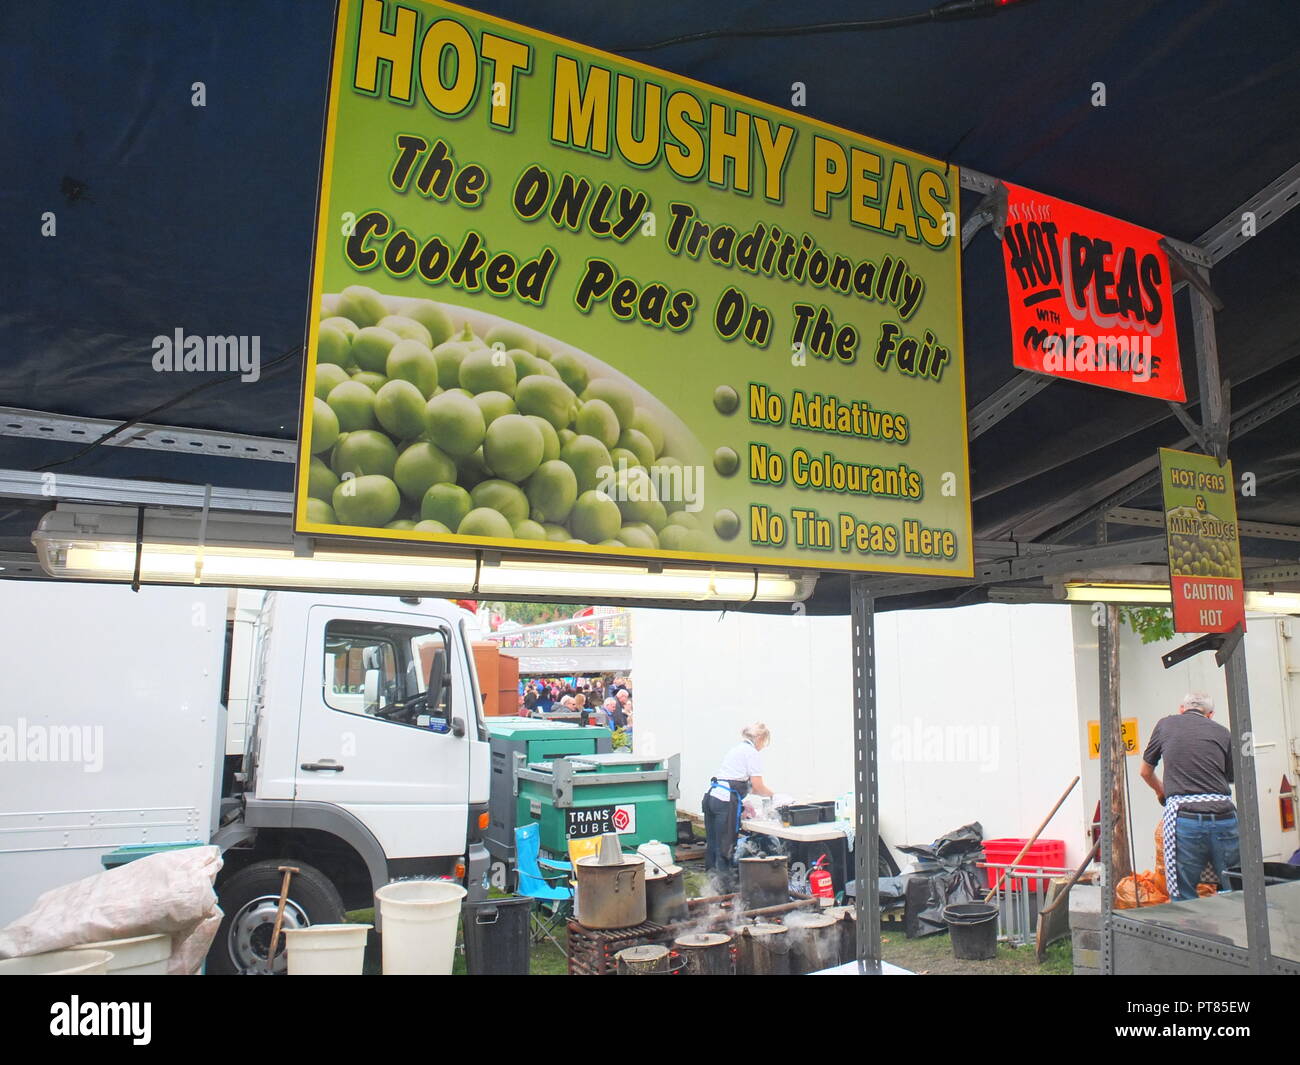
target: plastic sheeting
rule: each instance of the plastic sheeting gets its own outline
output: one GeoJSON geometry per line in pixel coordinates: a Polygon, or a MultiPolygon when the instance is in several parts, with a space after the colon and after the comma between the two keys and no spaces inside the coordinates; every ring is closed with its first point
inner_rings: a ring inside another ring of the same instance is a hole
{"type": "Polygon", "coordinates": [[[0,930],[0,957],[7,958],[37,954],[84,944],[164,932],[172,936],[172,953],[168,962],[168,975],[188,975],[198,973],[222,919],[213,885],[223,863],[217,846],[204,846],[154,854],[42,894],[30,912],[0,930]]]}
{"type": "Polygon", "coordinates": [[[905,876],[908,903],[907,936],[913,938],[949,931],[942,912],[946,906],[983,900],[978,863],[983,857],[982,825],[975,822],[949,832],[927,845],[908,845],[897,847],[900,851],[917,859],[917,867],[905,876]]]}

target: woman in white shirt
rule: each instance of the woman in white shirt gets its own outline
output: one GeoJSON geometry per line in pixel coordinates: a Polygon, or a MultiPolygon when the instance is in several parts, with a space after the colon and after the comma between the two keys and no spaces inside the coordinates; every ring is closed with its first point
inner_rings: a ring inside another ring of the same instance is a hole
{"type": "Polygon", "coordinates": [[[741,730],[742,741],[727,751],[703,798],[702,804],[706,830],[706,870],[725,879],[731,878],[736,840],[739,832],[741,803],[749,793],[770,797],[774,793],[764,784],[761,752],[770,743],[770,731],[765,724],[755,723],[741,730]]]}

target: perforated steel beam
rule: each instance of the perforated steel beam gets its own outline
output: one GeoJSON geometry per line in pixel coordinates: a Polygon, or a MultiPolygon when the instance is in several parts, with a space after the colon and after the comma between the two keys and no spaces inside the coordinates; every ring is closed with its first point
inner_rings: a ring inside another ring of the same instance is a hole
{"type": "Polygon", "coordinates": [[[0,552],[0,578],[42,578],[46,576],[40,566],[36,553],[10,552],[0,552]]]}
{"type": "Polygon", "coordinates": [[[1023,580],[1113,566],[1134,565],[1165,561],[1167,557],[1167,539],[1162,535],[1099,545],[1060,545],[1013,557],[979,562],[974,566],[974,578],[935,578],[919,580],[912,577],[886,577],[870,582],[870,593],[877,598],[952,588],[970,587],[1006,581],[1023,580]]]}
{"type": "Polygon", "coordinates": [[[1260,817],[1244,639],[1235,644],[1225,666],[1236,805],[1240,826],[1239,838],[1248,952],[1250,969],[1257,974],[1268,974],[1271,949],[1260,826],[1260,817]]]}
{"type": "Polygon", "coordinates": [[[973,441],[1051,384],[1055,379],[1048,375],[1022,371],[968,412],[968,438],[973,441]]]}
{"type": "Polygon", "coordinates": [[[858,973],[878,975],[882,970],[878,880],[879,820],[877,697],[874,650],[874,603],[864,579],[854,576],[850,584],[851,610],[855,823],[855,899],[858,973]]]}
{"type": "Polygon", "coordinates": [[[1118,608],[1113,604],[1106,604],[1102,625],[1098,628],[1100,742],[1099,746],[1100,834],[1101,892],[1100,912],[1101,928],[1101,973],[1108,976],[1114,973],[1112,914],[1114,910],[1115,875],[1113,850],[1115,811],[1113,807],[1114,783],[1117,772],[1126,772],[1126,768],[1114,766],[1114,722],[1118,715],[1119,682],[1117,674],[1118,656],[1115,652],[1119,638],[1118,608]]]}
{"type": "Polygon", "coordinates": [[[1300,204],[1300,163],[1297,163],[1199,237],[1196,243],[1205,250],[1211,265],[1216,264],[1252,239],[1247,233],[1246,215],[1250,214],[1252,222],[1251,228],[1256,235],[1300,204]]]}
{"type": "MultiPolygon", "coordinates": [[[[1240,522],[1238,526],[1239,536],[1257,539],[1270,539],[1300,542],[1300,526],[1258,522],[1240,522]]],[[[1106,513],[1106,521],[1111,524],[1157,528],[1164,529],[1164,515],[1158,511],[1151,511],[1134,508],[1118,507],[1106,513]]]]}
{"type": "MultiPolygon", "coordinates": [[[[1227,460],[1228,430],[1219,360],[1214,308],[1210,300],[1200,289],[1193,287],[1190,297],[1195,350],[1199,381],[1199,392],[1202,427],[1200,437],[1203,445],[1208,443],[1209,451],[1222,464],[1227,460]]],[[[1208,282],[1208,273],[1201,271],[1201,278],[1208,282]]]]}
{"type": "MultiPolygon", "coordinates": [[[[1075,496],[1090,496],[1107,484],[1120,482],[1124,485],[1095,502],[1085,510],[1077,512],[1041,542],[1058,543],[1091,525],[1116,508],[1159,484],[1158,456],[1152,455],[1139,460],[1128,468],[1088,488],[1074,492],[1075,496]],[[1130,477],[1137,478],[1124,483],[1130,477]]],[[[1300,403],[1300,384],[1296,384],[1274,397],[1258,404],[1232,419],[1229,435],[1234,440],[1252,431],[1300,403]]],[[[1019,539],[1040,535],[1043,527],[1054,523],[1054,513],[1065,505],[1064,500],[1016,530],[1019,539]]],[[[1184,437],[1168,445],[1174,449],[1185,449],[1194,443],[1191,437],[1184,437]]]]}
{"type": "MultiPolygon", "coordinates": [[[[126,447],[243,459],[293,463],[297,457],[296,441],[207,430],[147,424],[138,424],[102,441],[102,446],[126,447]]],[[[0,436],[56,441],[86,445],[100,440],[122,423],[115,420],[86,418],[10,407],[0,407],[0,436]]]]}
{"type": "MultiPolygon", "coordinates": [[[[197,509],[203,508],[206,486],[20,470],[0,470],[0,497],[43,503],[51,506],[64,501],[197,509]]],[[[292,511],[293,493],[212,487],[210,508],[218,510],[290,515],[292,511]]]]}
{"type": "Polygon", "coordinates": [[[1262,585],[1300,581],[1300,565],[1278,566],[1255,568],[1249,568],[1244,571],[1245,584],[1250,588],[1257,588],[1262,585]]]}

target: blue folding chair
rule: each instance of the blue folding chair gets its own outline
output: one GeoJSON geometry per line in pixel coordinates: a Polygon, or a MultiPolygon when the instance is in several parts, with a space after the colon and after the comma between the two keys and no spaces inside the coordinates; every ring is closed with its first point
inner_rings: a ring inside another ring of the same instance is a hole
{"type": "Polygon", "coordinates": [[[568,883],[572,870],[571,863],[540,858],[540,829],[538,824],[533,823],[516,829],[515,835],[516,853],[517,894],[535,899],[537,904],[530,916],[534,942],[540,942],[543,937],[549,938],[560,951],[565,949],[554,934],[554,929],[572,913],[573,891],[568,883]]]}

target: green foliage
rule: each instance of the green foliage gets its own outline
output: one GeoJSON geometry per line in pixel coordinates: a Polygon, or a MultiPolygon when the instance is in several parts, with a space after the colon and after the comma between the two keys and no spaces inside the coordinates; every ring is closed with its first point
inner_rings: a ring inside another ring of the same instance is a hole
{"type": "Polygon", "coordinates": [[[1144,644],[1171,639],[1175,636],[1172,608],[1163,606],[1146,607],[1120,606],[1119,613],[1121,621],[1126,622],[1134,632],[1140,636],[1144,644]]]}
{"type": "Polygon", "coordinates": [[[497,613],[522,625],[529,625],[568,619],[583,607],[574,604],[556,603],[494,602],[490,604],[493,613],[497,613]]]}
{"type": "Polygon", "coordinates": [[[612,733],[611,740],[611,745],[614,750],[631,750],[631,743],[627,734],[624,728],[618,728],[612,733]]]}

